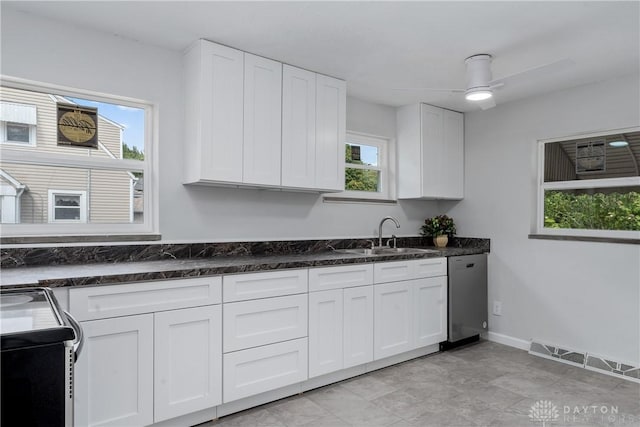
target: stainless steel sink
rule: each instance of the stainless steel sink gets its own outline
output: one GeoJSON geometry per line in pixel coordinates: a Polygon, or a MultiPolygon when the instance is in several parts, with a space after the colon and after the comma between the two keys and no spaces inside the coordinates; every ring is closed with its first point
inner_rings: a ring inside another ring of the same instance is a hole
{"type": "Polygon", "coordinates": [[[410,254],[433,253],[438,253],[439,251],[430,249],[408,248],[375,247],[377,248],[365,248],[343,249],[337,249],[336,252],[348,253],[348,254],[371,255],[382,255],[405,254],[410,254]]]}

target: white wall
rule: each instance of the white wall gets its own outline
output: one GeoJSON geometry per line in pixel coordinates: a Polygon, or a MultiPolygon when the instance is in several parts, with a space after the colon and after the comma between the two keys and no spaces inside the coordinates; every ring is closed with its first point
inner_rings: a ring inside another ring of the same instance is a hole
{"type": "Polygon", "coordinates": [[[637,75],[511,103],[488,110],[466,115],[465,144],[465,199],[448,210],[460,222],[459,234],[491,238],[491,249],[489,275],[489,301],[502,300],[503,315],[499,317],[490,314],[490,331],[526,340],[533,338],[547,342],[606,356],[618,361],[640,362],[640,245],[540,240],[528,239],[535,212],[536,182],[536,140],[601,130],[638,126],[640,118],[640,92],[639,79],[637,75]]]}
{"type": "MultiPolygon", "coordinates": [[[[153,102],[158,110],[159,142],[160,231],[165,241],[198,240],[209,241],[322,238],[337,237],[372,237],[381,218],[386,215],[396,216],[402,225],[400,231],[387,224],[384,231],[402,236],[416,235],[423,219],[437,212],[437,202],[402,202],[396,206],[323,203],[318,195],[257,190],[186,187],[182,185],[182,155],[183,99],[181,53],[162,49],[112,35],[45,20],[2,7],[1,72],[5,75],[142,99],[153,102]]],[[[394,109],[349,98],[347,102],[347,127],[351,130],[387,137],[395,137],[395,114],[394,109]]]]}

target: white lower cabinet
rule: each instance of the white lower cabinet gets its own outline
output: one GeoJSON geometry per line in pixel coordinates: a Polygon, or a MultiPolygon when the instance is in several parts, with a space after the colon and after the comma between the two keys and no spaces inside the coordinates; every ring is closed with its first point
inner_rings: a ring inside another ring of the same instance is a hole
{"type": "Polygon", "coordinates": [[[222,320],[221,305],[217,305],[154,313],[155,358],[154,363],[154,421],[158,422],[222,404],[222,386],[221,382],[222,372],[221,324],[222,320]]]}
{"type": "Polygon", "coordinates": [[[343,365],[343,289],[336,289],[327,291],[313,292],[309,294],[309,378],[314,377],[342,369],[343,365]]]}
{"type": "Polygon", "coordinates": [[[75,426],[143,426],[153,423],[153,394],[154,390],[153,353],[153,314],[131,316],[82,322],[85,339],[85,345],[75,367],[75,426]]]}
{"type": "Polygon", "coordinates": [[[85,320],[81,322],[85,336],[85,345],[76,365],[74,402],[75,406],[75,426],[145,426],[221,404],[222,344],[221,277],[203,277],[199,278],[71,289],[69,293],[71,313],[85,320]]]}
{"type": "Polygon", "coordinates": [[[224,318],[224,352],[229,352],[307,336],[308,315],[307,310],[307,294],[296,295],[261,299],[224,304],[223,314],[224,318]]]}
{"type": "Polygon", "coordinates": [[[373,348],[374,336],[374,295],[373,286],[364,286],[344,289],[344,303],[343,318],[344,326],[343,349],[344,357],[343,368],[348,368],[373,361],[374,346],[373,348]]]}
{"type": "Polygon", "coordinates": [[[363,364],[373,360],[373,285],[309,293],[309,378],[330,373],[346,368],[363,364]]]}
{"type": "Polygon", "coordinates": [[[376,360],[411,350],[413,346],[413,292],[411,280],[399,282],[374,285],[374,356],[376,360]]]}
{"type": "Polygon", "coordinates": [[[376,360],[419,348],[439,343],[447,339],[447,282],[445,258],[428,258],[419,260],[381,263],[375,265],[374,275],[376,282],[389,282],[374,284],[374,332],[374,356],[376,360]]]}
{"type": "Polygon", "coordinates": [[[182,280],[75,289],[69,290],[70,310],[81,318],[85,334],[85,348],[76,365],[75,384],[75,424],[81,426],[143,426],[161,422],[184,424],[191,414],[201,414],[218,406],[388,357],[436,344],[447,339],[447,283],[445,258],[427,259],[280,271],[182,280]],[[223,280],[225,288],[225,302],[221,305],[223,280]]]}
{"type": "Polygon", "coordinates": [[[414,295],[413,300],[414,305],[413,309],[414,315],[414,348],[416,348],[439,343],[447,340],[447,276],[416,279],[413,288],[414,295]]]}
{"type": "Polygon", "coordinates": [[[308,378],[308,343],[307,338],[293,340],[224,354],[223,358],[223,394],[225,403],[293,384],[304,381],[308,378]]]}

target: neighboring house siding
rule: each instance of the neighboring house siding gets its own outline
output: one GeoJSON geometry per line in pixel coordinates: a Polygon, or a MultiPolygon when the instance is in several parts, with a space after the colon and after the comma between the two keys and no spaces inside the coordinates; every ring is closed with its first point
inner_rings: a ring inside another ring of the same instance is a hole
{"type": "Polygon", "coordinates": [[[91,173],[91,196],[88,205],[90,208],[90,214],[91,222],[100,223],[118,222],[119,223],[131,221],[130,202],[132,181],[130,175],[125,172],[116,172],[100,170],[93,170],[91,173]],[[113,191],[113,189],[118,189],[118,191],[113,191]]]}
{"type": "Polygon", "coordinates": [[[48,222],[48,189],[87,191],[87,171],[79,169],[69,169],[53,167],[44,167],[25,165],[15,165],[7,166],[3,164],[2,169],[13,176],[15,179],[28,186],[28,190],[23,193],[21,197],[21,223],[44,223],[48,222]]]}
{"type": "MultiPolygon", "coordinates": [[[[21,223],[48,223],[48,190],[64,190],[87,191],[87,220],[91,222],[108,223],[121,223],[130,221],[132,208],[130,198],[132,182],[130,174],[120,171],[91,170],[9,164],[1,162],[0,167],[28,187],[21,197],[21,223]]],[[[3,87],[0,92],[0,100],[37,106],[36,147],[11,145],[11,149],[31,151],[72,154],[82,156],[114,157],[119,158],[121,154],[121,128],[109,121],[99,117],[98,122],[98,140],[110,151],[111,155],[102,149],[89,149],[80,147],[58,146],[56,125],[57,119],[56,99],[46,94],[3,87]]]]}
{"type": "Polygon", "coordinates": [[[121,129],[118,127],[99,117],[99,122],[98,126],[99,130],[98,135],[99,142],[103,144],[107,150],[109,150],[113,156],[117,158],[121,158],[121,129]]]}

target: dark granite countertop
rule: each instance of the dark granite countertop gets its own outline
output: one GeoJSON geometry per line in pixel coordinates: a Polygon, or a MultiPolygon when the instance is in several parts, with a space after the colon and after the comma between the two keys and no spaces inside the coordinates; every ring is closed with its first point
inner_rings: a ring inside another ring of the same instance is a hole
{"type": "Polygon", "coordinates": [[[2,269],[0,282],[2,287],[42,286],[53,287],[65,287],[115,284],[142,281],[187,278],[290,268],[302,268],[360,263],[364,263],[476,254],[488,252],[488,247],[448,247],[426,253],[383,255],[362,255],[339,252],[329,250],[298,254],[218,255],[206,258],[164,259],[160,260],[124,261],[109,263],[77,264],[7,268],[2,269]]]}

